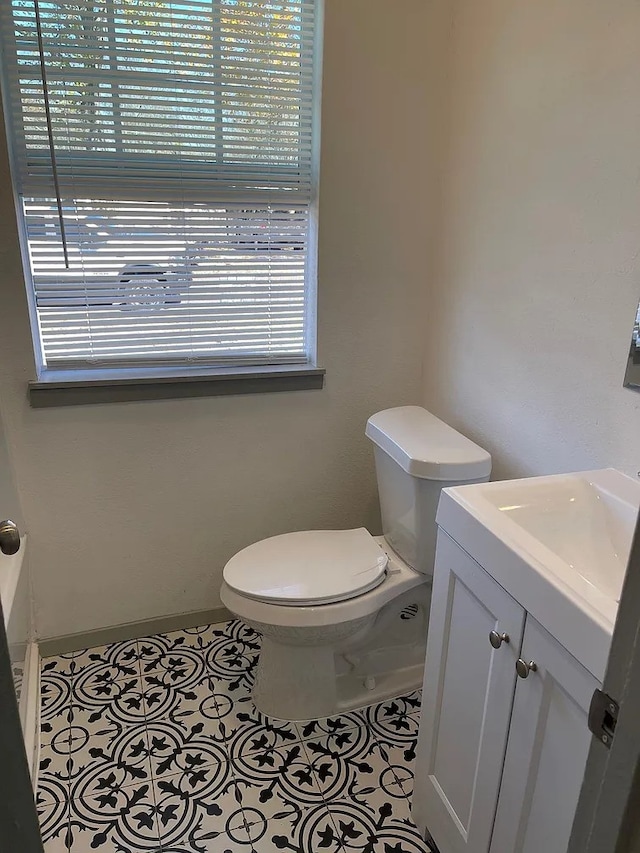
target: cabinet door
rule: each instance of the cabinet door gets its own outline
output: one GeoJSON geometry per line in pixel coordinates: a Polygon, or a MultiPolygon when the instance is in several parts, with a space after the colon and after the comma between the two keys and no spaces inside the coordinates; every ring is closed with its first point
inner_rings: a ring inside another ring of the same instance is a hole
{"type": "Polygon", "coordinates": [[[520,605],[442,531],[438,540],[427,649],[413,804],[414,819],[422,830],[428,829],[442,853],[488,853],[505,751],[516,679],[515,664],[519,653],[525,614],[520,605]],[[490,643],[489,633],[495,631],[509,635],[509,642],[495,650],[490,643]]]}
{"type": "Polygon", "coordinates": [[[523,679],[518,678],[504,769],[490,853],[566,853],[583,776],[591,738],[587,725],[588,709],[593,692],[599,685],[596,679],[569,654],[542,626],[529,616],[527,620],[521,655],[526,662],[534,661],[538,668],[523,679]]]}

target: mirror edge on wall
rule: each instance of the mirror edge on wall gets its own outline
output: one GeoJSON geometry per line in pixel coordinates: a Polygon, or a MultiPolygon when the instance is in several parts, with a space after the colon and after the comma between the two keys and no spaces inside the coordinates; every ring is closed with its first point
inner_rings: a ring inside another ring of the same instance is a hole
{"type": "Polygon", "coordinates": [[[640,392],[640,305],[639,303],[636,315],[627,363],[624,381],[624,387],[640,392]]]}

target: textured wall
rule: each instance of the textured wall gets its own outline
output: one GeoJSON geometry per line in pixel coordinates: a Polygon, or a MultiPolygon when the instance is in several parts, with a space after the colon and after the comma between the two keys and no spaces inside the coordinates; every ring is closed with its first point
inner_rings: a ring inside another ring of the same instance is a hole
{"type": "Polygon", "coordinates": [[[0,521],[8,518],[13,520],[20,527],[21,531],[24,526],[24,519],[20,505],[15,482],[15,477],[12,458],[10,454],[5,434],[1,408],[0,411],[0,521]]]}
{"type": "Polygon", "coordinates": [[[402,0],[390,16],[388,0],[327,0],[326,20],[321,197],[319,329],[320,363],[328,369],[324,391],[208,399],[31,410],[26,401],[26,382],[34,374],[5,158],[1,158],[0,278],[6,299],[0,317],[0,394],[25,514],[31,534],[30,548],[40,635],[48,637],[218,605],[222,565],[236,550],[262,537],[296,528],[379,525],[372,453],[363,435],[366,418],[377,409],[419,400],[425,284],[420,247],[425,231],[423,151],[426,145],[425,116],[419,97],[425,64],[422,37],[427,8],[422,0],[402,0]]]}
{"type": "Polygon", "coordinates": [[[640,468],[640,394],[621,388],[636,304],[640,295],[640,49],[640,4],[633,0],[458,0],[448,6],[454,17],[450,62],[450,85],[441,121],[447,130],[446,155],[442,160],[443,202],[435,242],[439,248],[432,272],[425,359],[424,403],[493,452],[497,476],[527,475],[612,465],[634,475],[640,468]]]}
{"type": "Polygon", "coordinates": [[[424,403],[493,452],[498,477],[613,465],[631,473],[640,469],[640,396],[621,387],[635,304],[640,294],[640,99],[640,7],[635,0],[430,0],[402,0],[391,8],[386,0],[327,0],[320,251],[319,358],[328,369],[326,389],[318,392],[32,411],[26,401],[26,381],[34,375],[4,155],[0,226],[0,399],[31,544],[41,634],[50,636],[217,605],[221,566],[235,550],[265,535],[297,528],[378,523],[372,456],[362,433],[367,415],[379,408],[419,400],[422,354],[424,403]]]}

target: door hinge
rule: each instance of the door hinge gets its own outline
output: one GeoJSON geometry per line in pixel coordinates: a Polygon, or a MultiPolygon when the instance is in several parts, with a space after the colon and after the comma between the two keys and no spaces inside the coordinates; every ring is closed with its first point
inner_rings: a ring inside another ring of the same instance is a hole
{"type": "Polygon", "coordinates": [[[609,750],[614,737],[619,711],[619,706],[617,702],[601,690],[595,689],[590,706],[588,718],[588,728],[609,750]]]}

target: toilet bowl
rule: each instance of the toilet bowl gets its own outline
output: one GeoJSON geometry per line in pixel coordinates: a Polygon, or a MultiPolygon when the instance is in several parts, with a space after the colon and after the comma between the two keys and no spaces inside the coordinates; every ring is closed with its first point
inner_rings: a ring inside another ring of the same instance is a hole
{"type": "MultiPolygon", "coordinates": [[[[305,720],[323,717],[375,700],[379,694],[371,680],[376,678],[371,672],[354,679],[361,685],[362,703],[354,702],[352,697],[340,695],[340,680],[336,671],[336,656],[356,655],[364,638],[371,644],[373,626],[386,605],[421,587],[403,607],[422,602],[422,621],[426,621],[430,587],[430,579],[413,570],[388,548],[383,537],[372,537],[364,528],[351,531],[318,531],[278,536],[252,547],[268,543],[274,552],[278,546],[287,548],[289,536],[299,538],[301,546],[307,537],[326,555],[327,548],[322,540],[339,549],[341,539],[351,539],[351,555],[355,540],[368,541],[379,551],[384,560],[379,581],[358,594],[353,594],[353,585],[341,579],[342,595],[336,591],[331,602],[294,604],[286,600],[262,600],[233,588],[230,583],[243,584],[232,561],[226,569],[221,595],[222,601],[229,610],[263,635],[262,646],[253,693],[254,702],[260,711],[271,716],[294,720],[305,720]],[[349,595],[344,588],[352,588],[349,595]]],[[[314,551],[310,548],[304,568],[309,577],[320,568],[321,561],[314,560],[314,551]]],[[[407,681],[406,674],[388,693],[400,693],[414,686],[415,677],[407,681]]],[[[407,666],[408,660],[398,660],[398,666],[407,666]]],[[[346,670],[353,667],[345,661],[346,670]]]]}
{"type": "Polygon", "coordinates": [[[410,406],[386,410],[369,418],[366,435],[373,440],[384,536],[373,536],[365,528],[292,532],[264,539],[238,552],[225,566],[221,601],[235,615],[260,632],[263,638],[253,691],[254,705],[266,715],[289,720],[308,720],[343,712],[416,689],[421,683],[427,632],[436,532],[435,514],[440,493],[444,487],[488,480],[491,466],[489,454],[422,408],[410,406]]]}

